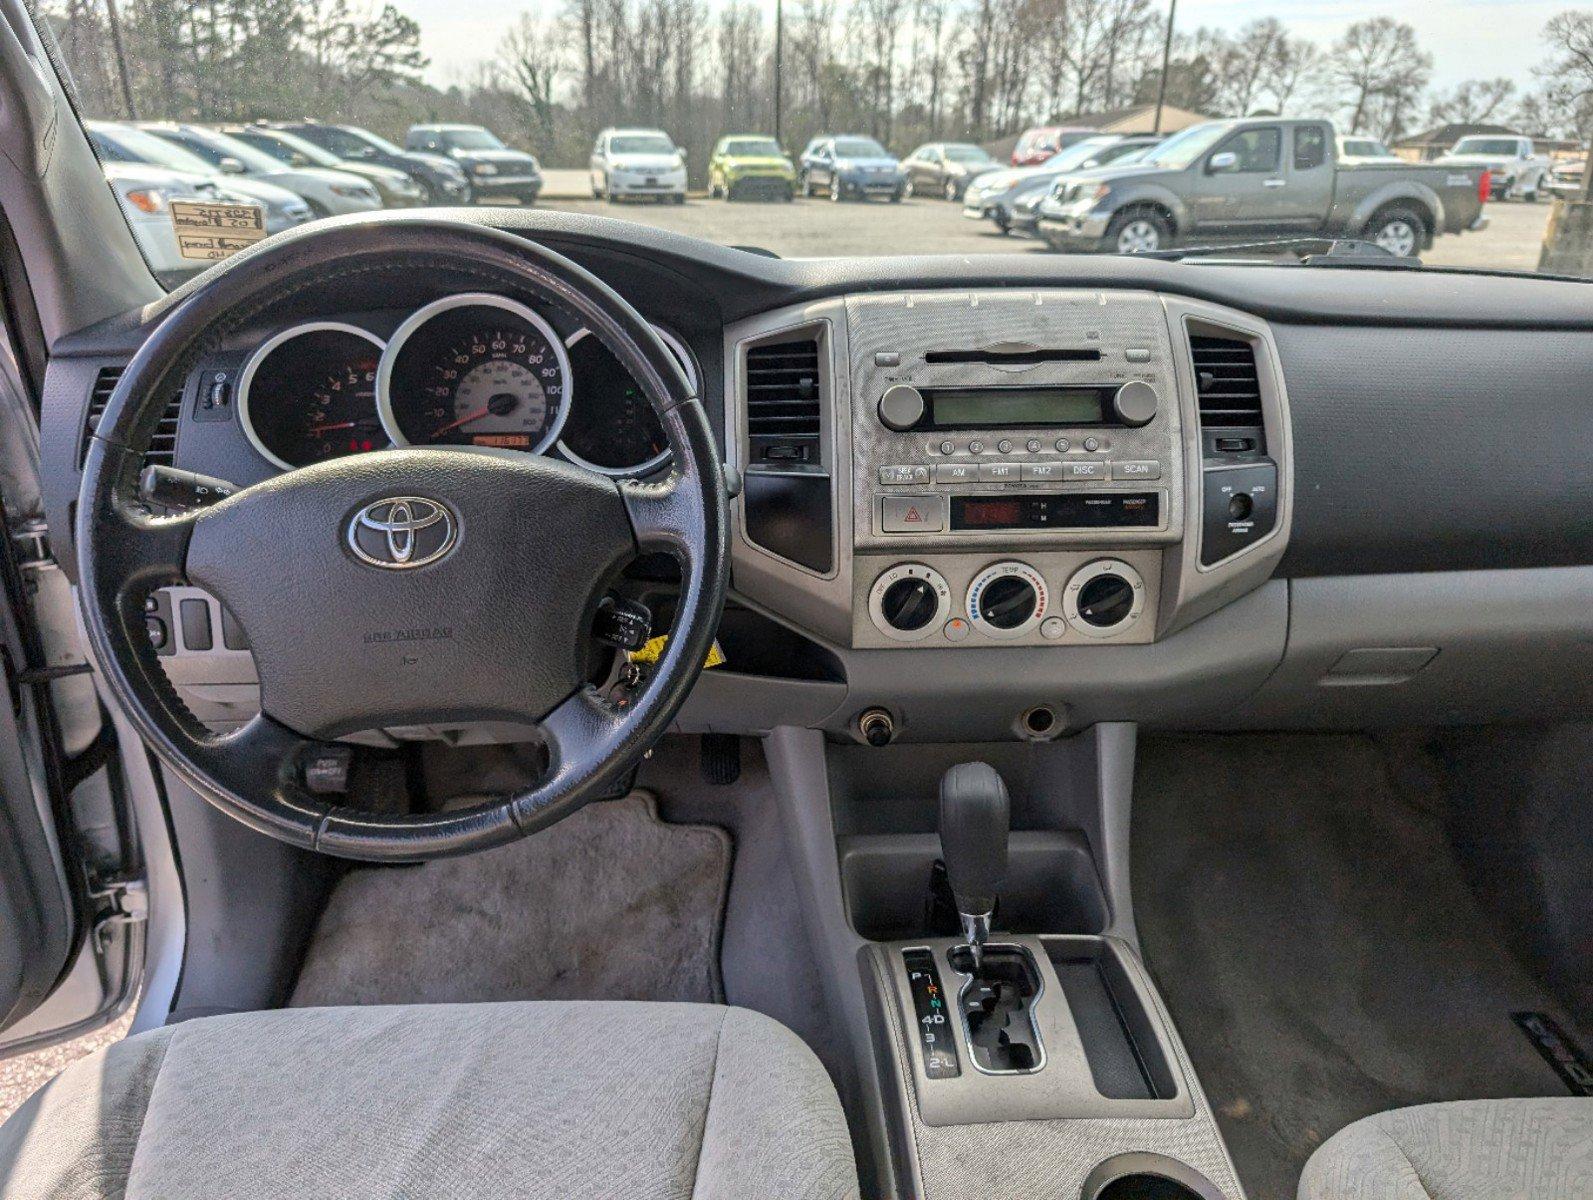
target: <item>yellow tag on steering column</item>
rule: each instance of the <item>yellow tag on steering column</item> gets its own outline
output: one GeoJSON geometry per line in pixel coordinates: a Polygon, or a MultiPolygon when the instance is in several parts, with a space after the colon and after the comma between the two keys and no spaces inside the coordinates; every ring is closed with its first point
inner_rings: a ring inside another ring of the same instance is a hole
{"type": "MultiPolygon", "coordinates": [[[[668,640],[668,634],[653,637],[638,650],[628,652],[628,658],[630,662],[647,665],[655,664],[661,657],[668,640]]],[[[709,649],[703,669],[710,669],[726,663],[726,658],[716,638],[709,649]]]]}

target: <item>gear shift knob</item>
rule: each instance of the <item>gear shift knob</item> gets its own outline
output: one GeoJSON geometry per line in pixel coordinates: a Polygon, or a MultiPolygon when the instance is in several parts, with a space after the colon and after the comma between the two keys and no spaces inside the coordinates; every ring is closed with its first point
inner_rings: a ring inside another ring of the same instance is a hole
{"type": "Polygon", "coordinates": [[[977,969],[982,955],[982,946],[989,934],[992,914],[1007,872],[1010,804],[1004,781],[992,767],[979,761],[952,766],[941,779],[939,814],[941,846],[947,877],[977,969]]]}

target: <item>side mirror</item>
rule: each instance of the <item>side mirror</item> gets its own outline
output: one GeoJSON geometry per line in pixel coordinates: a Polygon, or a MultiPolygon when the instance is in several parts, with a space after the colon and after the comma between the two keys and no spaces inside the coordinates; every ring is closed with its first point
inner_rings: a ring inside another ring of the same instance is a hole
{"type": "Polygon", "coordinates": [[[1100,161],[1095,158],[1091,158],[1084,161],[1080,166],[1081,168],[1086,169],[1096,167],[1100,165],[1100,161]]]}
{"type": "Polygon", "coordinates": [[[1224,151],[1213,155],[1208,161],[1206,173],[1211,174],[1232,171],[1238,167],[1238,155],[1231,151],[1224,151]]]}
{"type": "Polygon", "coordinates": [[[229,155],[221,158],[217,165],[221,173],[240,175],[245,173],[245,167],[242,161],[235,157],[229,155]]]}

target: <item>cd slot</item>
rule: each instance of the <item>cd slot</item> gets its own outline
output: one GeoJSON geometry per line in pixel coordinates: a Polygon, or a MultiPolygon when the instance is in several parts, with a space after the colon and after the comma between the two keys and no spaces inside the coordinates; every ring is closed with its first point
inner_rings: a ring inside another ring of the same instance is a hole
{"type": "Polygon", "coordinates": [[[1050,349],[1031,348],[1027,349],[946,350],[930,351],[925,354],[925,363],[933,364],[1029,365],[1062,362],[1097,362],[1101,360],[1101,352],[1097,349],[1054,348],[1050,349]]]}

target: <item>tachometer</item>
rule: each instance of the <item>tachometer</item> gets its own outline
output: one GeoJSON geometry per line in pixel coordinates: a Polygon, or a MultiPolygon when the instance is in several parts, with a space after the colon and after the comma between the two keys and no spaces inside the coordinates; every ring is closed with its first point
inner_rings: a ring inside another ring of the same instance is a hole
{"type": "MultiPolygon", "coordinates": [[[[583,327],[566,341],[574,376],[581,380],[582,402],[572,413],[558,446],[572,462],[604,474],[619,476],[642,476],[662,466],[670,456],[664,429],[641,387],[600,339],[583,327]]],[[[696,392],[700,386],[694,360],[677,338],[657,325],[653,328],[676,358],[696,392]]]]}
{"type": "Polygon", "coordinates": [[[378,407],[394,442],[401,445],[456,445],[506,448],[541,453],[557,440],[569,413],[572,377],[564,345],[550,325],[529,307],[507,298],[485,293],[450,296],[419,309],[396,330],[382,359],[378,375],[378,407]]]}
{"type": "Polygon", "coordinates": [[[286,469],[386,447],[390,442],[377,410],[376,379],[383,342],[366,330],[337,322],[314,322],[284,330],[266,341],[250,356],[240,376],[238,390],[239,419],[246,436],[257,451],[276,466],[286,469]]]}

